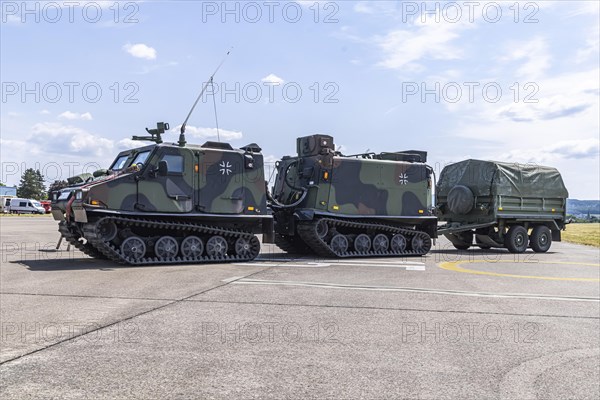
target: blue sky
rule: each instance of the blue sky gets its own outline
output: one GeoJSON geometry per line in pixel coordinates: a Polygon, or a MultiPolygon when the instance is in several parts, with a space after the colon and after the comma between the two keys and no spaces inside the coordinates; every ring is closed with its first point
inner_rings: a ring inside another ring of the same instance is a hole
{"type": "MultiPolygon", "coordinates": [[[[331,134],[343,153],[421,149],[429,151],[429,161],[439,171],[446,164],[470,157],[556,166],[561,170],[572,198],[599,199],[599,18],[598,2],[334,2],[321,1],[283,2],[81,2],[27,2],[2,1],[1,48],[2,99],[1,134],[2,181],[14,185],[25,167],[41,168],[48,178],[65,178],[73,172],[107,165],[119,151],[133,145],[128,138],[163,120],[175,128],[182,122],[201,87],[230,47],[234,49],[217,75],[214,84],[229,94],[216,93],[221,138],[238,147],[256,141],[270,161],[295,151],[295,138],[314,133],[331,134]]],[[[216,138],[212,97],[206,96],[189,121],[188,142],[199,143],[216,138]]],[[[166,137],[176,141],[175,131],[166,137]]]]}

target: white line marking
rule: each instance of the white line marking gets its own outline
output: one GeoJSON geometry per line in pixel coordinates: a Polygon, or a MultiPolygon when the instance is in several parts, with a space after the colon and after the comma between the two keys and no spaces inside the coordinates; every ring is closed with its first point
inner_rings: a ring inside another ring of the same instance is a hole
{"type": "Polygon", "coordinates": [[[293,286],[333,289],[363,290],[374,291],[411,292],[448,295],[475,297],[508,298],[533,299],[544,300],[571,301],[600,302],[600,298],[563,296],[552,296],[540,294],[502,293],[474,292],[460,291],[437,289],[401,287],[379,286],[364,286],[348,284],[343,284],[315,282],[277,281],[262,280],[256,279],[240,279],[232,284],[263,285],[270,285],[293,286]]]}
{"type": "Polygon", "coordinates": [[[407,266],[406,269],[408,271],[425,271],[425,267],[424,265],[422,266],[407,266]]]}
{"type": "Polygon", "coordinates": [[[380,265],[384,264],[395,265],[425,265],[425,263],[419,262],[406,262],[394,261],[374,259],[364,260],[347,260],[341,259],[343,260],[337,260],[332,263],[350,264],[367,265],[373,264],[380,265]]]}
{"type": "Polygon", "coordinates": [[[375,259],[352,259],[348,260],[344,259],[324,260],[307,257],[293,258],[263,258],[259,257],[254,261],[261,262],[328,262],[332,265],[345,264],[347,265],[352,264],[363,265],[367,264],[371,265],[372,264],[381,265],[385,264],[396,265],[425,265],[425,263],[416,261],[402,262],[404,261],[395,261],[388,259],[383,259],[379,258],[375,259]]]}
{"type": "Polygon", "coordinates": [[[236,276],[234,277],[233,277],[221,280],[221,282],[228,283],[232,282],[241,278],[243,278],[243,276],[236,276]]]}
{"type": "MultiPolygon", "coordinates": [[[[322,268],[334,266],[353,267],[362,266],[359,264],[333,263],[335,264],[310,262],[303,264],[299,264],[290,262],[286,263],[277,263],[255,262],[249,263],[238,263],[232,265],[241,266],[272,267],[283,268],[283,267],[298,268],[322,268]]],[[[425,271],[425,264],[368,264],[367,268],[403,268],[409,271],[425,271]]]]}
{"type": "Polygon", "coordinates": [[[319,263],[296,264],[288,263],[244,263],[242,264],[232,264],[238,266],[247,266],[270,267],[284,267],[305,268],[320,268],[329,267],[331,264],[319,263]]]}

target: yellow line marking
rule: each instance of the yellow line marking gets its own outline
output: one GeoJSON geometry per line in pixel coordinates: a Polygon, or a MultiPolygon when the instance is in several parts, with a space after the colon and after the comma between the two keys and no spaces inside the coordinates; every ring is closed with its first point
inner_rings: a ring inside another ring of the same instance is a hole
{"type": "MultiPolygon", "coordinates": [[[[472,274],[505,277],[528,279],[554,280],[561,281],[575,281],[596,282],[600,282],[600,279],[594,278],[555,277],[508,274],[468,269],[458,266],[461,264],[470,263],[483,263],[487,262],[498,263],[510,263],[507,261],[471,260],[473,261],[465,260],[464,261],[446,262],[439,264],[439,267],[443,269],[452,271],[472,274]]],[[[547,262],[545,261],[542,263],[551,264],[580,265],[600,267],[598,264],[586,263],[558,262],[547,262]]],[[[526,264],[536,264],[534,263],[523,263],[526,264]]]]}

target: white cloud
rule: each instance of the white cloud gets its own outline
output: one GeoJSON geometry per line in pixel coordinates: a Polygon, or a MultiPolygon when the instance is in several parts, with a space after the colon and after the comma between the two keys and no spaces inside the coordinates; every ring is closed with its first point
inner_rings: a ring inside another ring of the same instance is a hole
{"type": "Polygon", "coordinates": [[[576,56],[576,62],[581,63],[593,57],[594,60],[598,60],[598,56],[600,52],[600,24],[597,23],[590,31],[588,38],[584,47],[578,49],[576,56]]]}
{"type": "Polygon", "coordinates": [[[86,120],[88,121],[93,119],[91,113],[87,112],[83,113],[77,113],[69,111],[66,111],[60,114],[59,114],[57,118],[61,119],[72,120],[86,120]]]}
{"type": "Polygon", "coordinates": [[[524,61],[516,71],[516,75],[521,78],[532,79],[539,79],[550,66],[550,56],[546,40],[540,37],[526,41],[511,43],[509,53],[500,60],[506,61],[524,61]]]}
{"type": "Polygon", "coordinates": [[[310,8],[314,6],[317,3],[319,6],[321,10],[322,10],[324,6],[332,2],[328,0],[295,0],[294,2],[306,8],[310,8]]]}
{"type": "Polygon", "coordinates": [[[284,80],[276,75],[272,73],[261,79],[261,82],[274,85],[279,85],[285,82],[284,80]]]}
{"type": "Polygon", "coordinates": [[[524,103],[524,96],[527,91],[522,91],[520,101],[509,103],[495,110],[491,116],[494,120],[508,118],[515,121],[552,120],[577,114],[578,122],[582,122],[580,114],[585,113],[589,118],[595,114],[595,120],[598,121],[598,114],[600,87],[600,69],[595,68],[590,70],[582,72],[559,75],[538,80],[537,84],[541,90],[533,97],[540,101],[536,103],[524,103]]]}
{"type": "Polygon", "coordinates": [[[353,7],[353,11],[360,14],[366,14],[378,16],[384,15],[385,16],[390,16],[399,15],[402,13],[398,8],[398,3],[394,2],[386,1],[357,1],[353,7]]]}
{"type": "Polygon", "coordinates": [[[462,30],[473,28],[475,24],[467,24],[462,22],[454,23],[443,22],[437,23],[430,19],[424,23],[418,20],[408,25],[408,29],[399,29],[391,31],[385,35],[375,37],[374,41],[384,53],[384,59],[376,65],[386,68],[412,72],[424,70],[421,60],[455,60],[463,57],[463,50],[453,43],[460,37],[462,30]]]}
{"type": "Polygon", "coordinates": [[[557,162],[562,159],[575,159],[579,160],[588,159],[596,159],[599,157],[600,145],[600,140],[593,138],[588,139],[574,140],[566,140],[540,147],[515,149],[499,156],[503,160],[513,162],[530,162],[553,163],[557,162]]]}
{"type": "Polygon", "coordinates": [[[49,115],[52,113],[49,110],[45,109],[44,109],[40,111],[40,114],[45,115],[49,115]]]}
{"type": "Polygon", "coordinates": [[[139,58],[150,60],[153,60],[157,58],[157,53],[155,49],[146,45],[142,43],[134,44],[133,45],[128,43],[123,46],[123,50],[124,50],[128,53],[134,57],[139,58]]]}
{"type": "MultiPolygon", "coordinates": [[[[186,125],[186,135],[190,135],[192,137],[200,139],[218,139],[217,129],[213,128],[197,127],[189,125],[186,125]]],[[[221,140],[234,140],[241,139],[243,136],[242,132],[237,131],[233,131],[222,129],[218,130],[221,140]]],[[[171,132],[174,133],[179,134],[182,125],[176,127],[171,129],[171,132]]]]}
{"type": "Polygon", "coordinates": [[[593,95],[589,94],[584,94],[580,95],[574,94],[572,96],[558,95],[539,99],[539,103],[526,103],[522,102],[512,103],[499,109],[497,116],[519,122],[539,120],[547,120],[565,117],[575,115],[584,111],[593,105],[593,95]]]}
{"type": "MultiPolygon", "coordinates": [[[[600,3],[593,1],[585,1],[581,2],[569,2],[565,4],[568,8],[567,9],[568,11],[566,15],[569,17],[578,17],[584,15],[598,15],[600,12],[600,3]]],[[[552,3],[551,1],[547,3],[552,3]]]]}
{"type": "Polygon", "coordinates": [[[368,2],[364,1],[360,1],[354,4],[353,10],[358,13],[367,14],[372,14],[376,11],[374,9],[368,2]]]}
{"type": "Polygon", "coordinates": [[[129,138],[124,138],[126,139],[122,139],[117,142],[117,146],[119,150],[127,150],[139,147],[143,145],[143,143],[142,142],[133,140],[129,138]]]}
{"type": "Polygon", "coordinates": [[[32,134],[29,141],[34,144],[33,153],[40,152],[38,151],[61,153],[70,152],[85,155],[103,156],[113,152],[114,144],[112,140],[95,135],[83,129],[73,126],[50,122],[35,123],[31,128],[32,134]]]}

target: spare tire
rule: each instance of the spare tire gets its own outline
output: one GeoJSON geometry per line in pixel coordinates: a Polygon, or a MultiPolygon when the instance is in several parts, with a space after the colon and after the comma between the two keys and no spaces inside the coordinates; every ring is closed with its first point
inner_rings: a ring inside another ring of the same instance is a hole
{"type": "Polygon", "coordinates": [[[469,213],[473,209],[474,203],[474,196],[471,190],[467,187],[463,185],[455,185],[450,191],[447,196],[448,206],[451,212],[455,214],[464,215],[469,213]]]}

